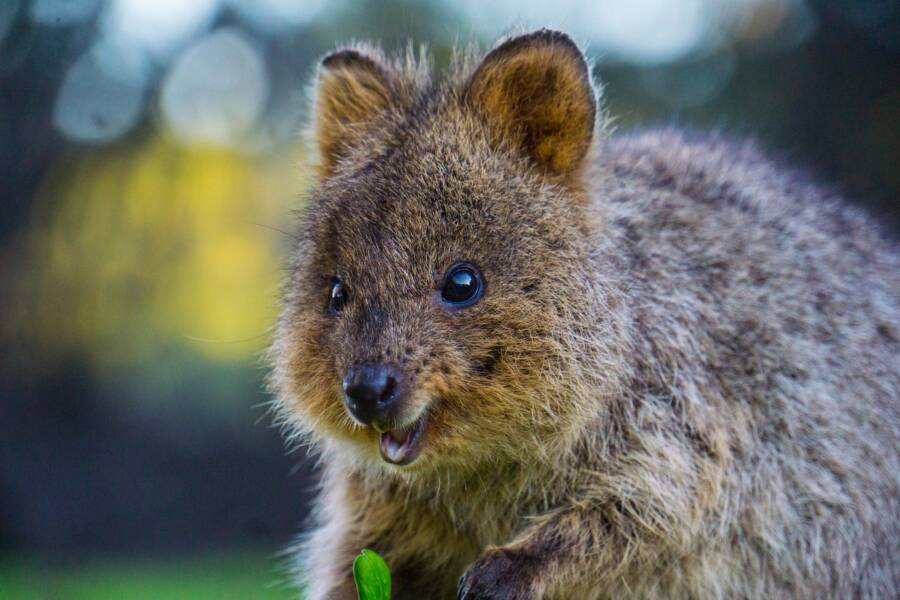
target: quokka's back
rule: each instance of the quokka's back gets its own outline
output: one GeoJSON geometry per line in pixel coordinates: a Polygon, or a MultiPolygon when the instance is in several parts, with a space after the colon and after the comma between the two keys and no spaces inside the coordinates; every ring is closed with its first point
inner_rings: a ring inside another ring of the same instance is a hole
{"type": "Polygon", "coordinates": [[[395,573],[395,598],[894,597],[900,587],[900,262],[896,245],[835,194],[764,158],[752,145],[671,130],[607,136],[598,125],[595,92],[584,56],[566,35],[545,30],[505,40],[484,57],[460,56],[443,82],[433,83],[425,60],[408,55],[391,61],[373,49],[354,47],[325,56],[317,78],[312,138],[319,152],[318,174],[285,290],[283,312],[271,354],[280,415],[293,432],[313,443],[323,458],[323,482],[316,525],[299,563],[311,598],[355,598],[349,565],[363,546],[381,552],[395,573]]]}

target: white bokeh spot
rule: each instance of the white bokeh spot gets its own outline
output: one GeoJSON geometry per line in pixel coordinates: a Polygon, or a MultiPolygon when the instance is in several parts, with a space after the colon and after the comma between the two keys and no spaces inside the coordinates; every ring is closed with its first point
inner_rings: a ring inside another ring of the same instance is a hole
{"type": "Polygon", "coordinates": [[[226,144],[237,141],[257,123],[266,105],[269,84],[265,65],[259,51],[236,30],[224,27],[204,37],[184,51],[171,68],[164,81],[161,93],[161,110],[168,125],[182,138],[189,141],[226,144]]]}

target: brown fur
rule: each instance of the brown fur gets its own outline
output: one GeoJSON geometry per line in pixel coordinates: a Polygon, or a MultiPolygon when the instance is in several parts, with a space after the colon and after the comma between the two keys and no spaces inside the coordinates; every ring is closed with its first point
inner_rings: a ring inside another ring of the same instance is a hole
{"type": "Polygon", "coordinates": [[[284,307],[271,354],[280,415],[292,436],[311,442],[321,455],[323,479],[315,529],[306,542],[298,571],[313,598],[355,598],[349,565],[363,546],[380,552],[394,571],[395,598],[456,598],[476,598],[893,598],[900,587],[900,257],[869,220],[825,190],[767,162],[751,145],[667,130],[597,139],[593,93],[583,56],[565,35],[543,31],[504,42],[481,63],[459,56],[445,83],[434,84],[411,54],[391,62],[358,48],[350,62],[326,57],[319,76],[315,138],[325,168],[309,203],[284,296],[284,307]],[[393,362],[411,382],[405,415],[430,414],[426,448],[414,463],[400,468],[379,459],[376,433],[355,423],[344,410],[340,381],[349,366],[368,361],[393,362]],[[485,276],[486,294],[474,307],[448,312],[438,302],[439,277],[458,259],[475,263],[485,276]],[[339,316],[326,310],[334,276],[346,283],[349,299],[339,316]],[[558,103],[533,86],[548,80],[558,103]],[[344,138],[345,122],[353,122],[354,136],[344,138]]]}

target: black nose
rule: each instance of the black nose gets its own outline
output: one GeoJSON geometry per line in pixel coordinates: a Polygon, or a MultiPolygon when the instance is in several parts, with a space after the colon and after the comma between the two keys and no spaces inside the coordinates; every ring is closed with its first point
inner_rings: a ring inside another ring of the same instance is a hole
{"type": "Polygon", "coordinates": [[[356,419],[381,431],[389,430],[401,393],[401,376],[395,367],[383,364],[368,364],[351,367],[347,372],[343,382],[344,400],[350,412],[356,419]]]}

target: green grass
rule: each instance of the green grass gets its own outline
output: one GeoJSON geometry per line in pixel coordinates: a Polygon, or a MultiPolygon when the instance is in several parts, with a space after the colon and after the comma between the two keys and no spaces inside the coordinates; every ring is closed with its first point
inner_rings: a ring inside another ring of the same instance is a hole
{"type": "Polygon", "coordinates": [[[263,600],[296,599],[298,594],[286,584],[286,575],[279,570],[279,561],[256,555],[238,555],[173,561],[142,562],[94,562],[77,566],[50,567],[30,561],[13,558],[0,561],[0,599],[9,600],[166,600],[172,599],[199,600],[263,600]]]}

